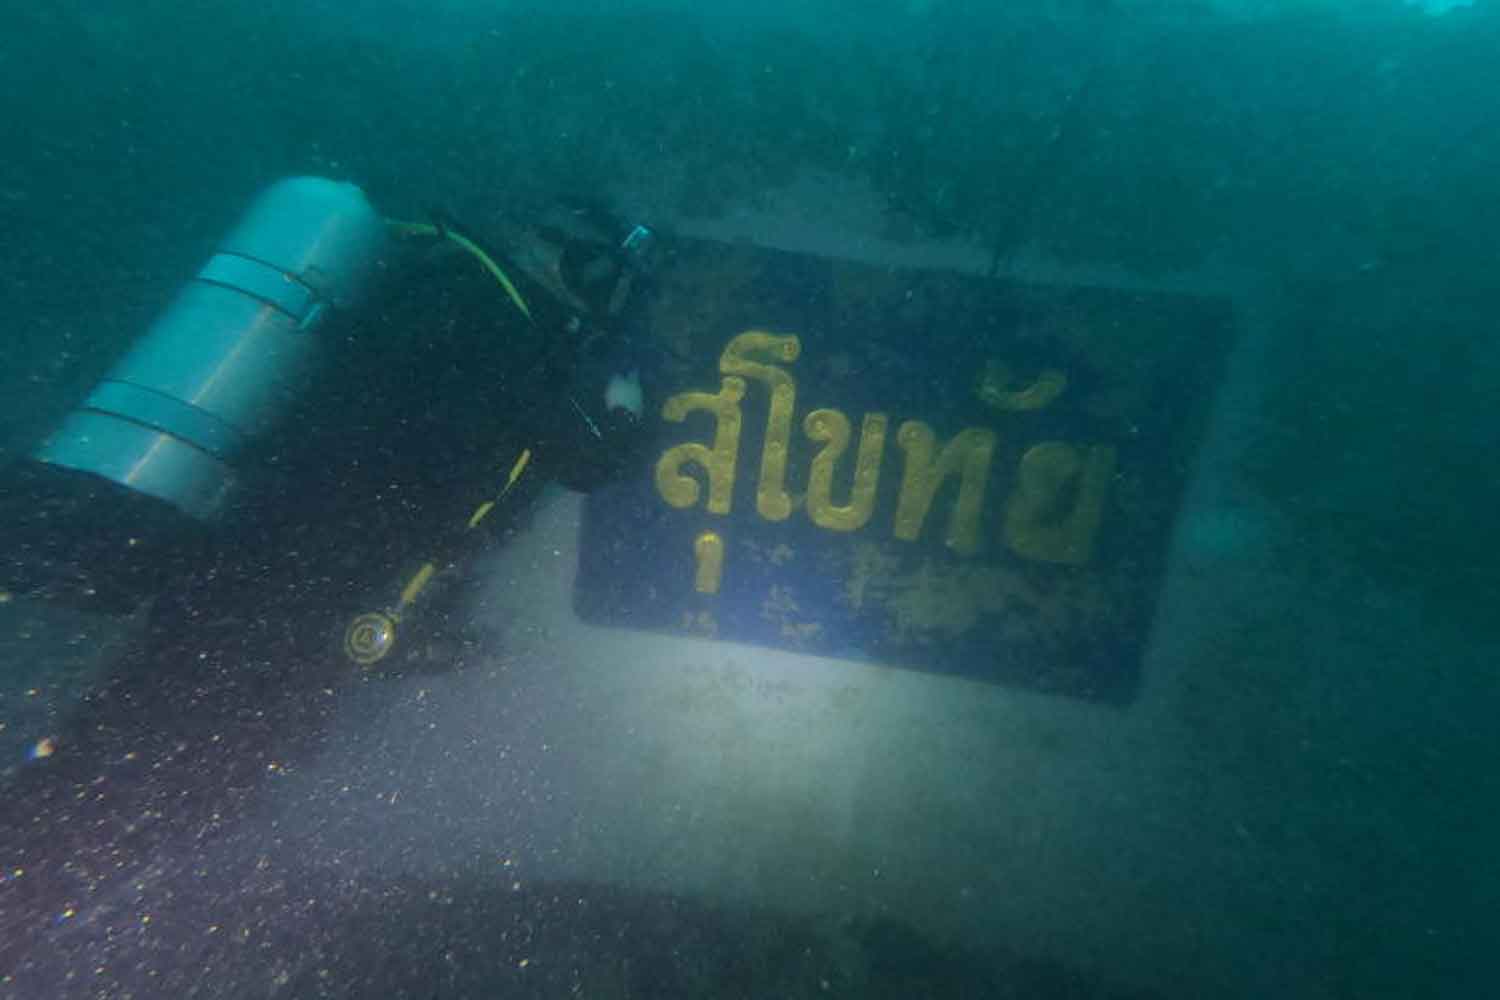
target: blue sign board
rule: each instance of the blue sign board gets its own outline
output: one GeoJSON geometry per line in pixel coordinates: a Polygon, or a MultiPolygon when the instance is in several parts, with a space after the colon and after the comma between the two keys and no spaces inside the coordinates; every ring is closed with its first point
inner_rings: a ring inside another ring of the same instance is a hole
{"type": "Polygon", "coordinates": [[[646,379],[654,387],[653,448],[637,474],[588,498],[575,606],[589,623],[753,643],[814,654],[854,658],[1120,704],[1133,697],[1175,517],[1233,332],[1232,313],[1223,299],[1083,287],[1039,286],[952,273],[894,269],[707,242],[683,242],[662,277],[651,325],[661,363],[646,379]]]}

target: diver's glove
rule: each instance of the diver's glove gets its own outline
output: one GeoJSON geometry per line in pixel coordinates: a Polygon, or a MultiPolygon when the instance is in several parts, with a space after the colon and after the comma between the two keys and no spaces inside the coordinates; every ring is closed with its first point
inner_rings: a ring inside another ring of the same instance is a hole
{"type": "Polygon", "coordinates": [[[605,411],[613,416],[617,411],[633,420],[639,420],[643,413],[643,395],[638,370],[632,370],[627,373],[617,373],[610,376],[604,392],[605,411]]]}

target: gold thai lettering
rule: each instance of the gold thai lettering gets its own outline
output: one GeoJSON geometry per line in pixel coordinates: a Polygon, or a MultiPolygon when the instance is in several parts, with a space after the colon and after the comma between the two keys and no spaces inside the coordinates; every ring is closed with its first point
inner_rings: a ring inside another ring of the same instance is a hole
{"type": "Polygon", "coordinates": [[[1064,373],[1051,369],[1043,370],[1029,386],[1019,389],[1012,389],[1013,375],[1009,366],[994,359],[987,362],[978,379],[976,392],[981,401],[1002,412],[1026,412],[1042,409],[1057,399],[1067,387],[1068,381],[1064,373]]]}
{"type": "Polygon", "coordinates": [[[1090,561],[1116,463],[1116,448],[1100,444],[1081,449],[1067,442],[1053,441],[1036,444],[1023,454],[1018,471],[1018,482],[1008,501],[1004,518],[1004,540],[1017,555],[1030,559],[1072,565],[1085,565],[1090,561]]]}
{"type": "Polygon", "coordinates": [[[724,554],[724,539],[716,532],[706,531],[699,534],[694,541],[694,551],[696,563],[695,591],[705,594],[714,594],[718,592],[722,581],[724,554]]]}
{"type": "Polygon", "coordinates": [[[705,610],[694,612],[685,610],[682,616],[680,626],[684,632],[709,639],[717,638],[719,629],[717,619],[711,611],[705,610]]]}
{"type": "Polygon", "coordinates": [[[894,528],[895,537],[905,541],[918,540],[935,494],[948,477],[955,474],[960,476],[957,499],[950,513],[944,543],[959,554],[969,555],[979,550],[981,536],[980,523],[985,489],[996,443],[993,431],[977,428],[963,429],[945,445],[934,460],[937,437],[929,425],[916,421],[905,421],[897,432],[896,441],[905,454],[905,463],[894,528]]]}
{"type": "Polygon", "coordinates": [[[721,374],[762,382],[768,389],[770,402],[756,493],[757,510],[766,520],[779,521],[787,519],[796,507],[795,501],[785,487],[797,387],[791,375],[776,365],[793,363],[800,355],[800,339],[795,335],[780,335],[753,329],[737,335],[726,346],[720,358],[721,374]]]}
{"type": "Polygon", "coordinates": [[[681,471],[687,465],[698,465],[703,469],[708,483],[707,510],[722,515],[730,512],[742,422],[741,403],[748,389],[744,379],[732,376],[723,378],[719,393],[696,391],[680,393],[668,398],[663,404],[662,415],[666,421],[681,423],[693,412],[706,411],[716,419],[713,446],[691,441],[675,445],[662,454],[655,467],[655,482],[658,492],[669,505],[679,508],[693,507],[699,500],[701,489],[698,479],[681,471]]]}
{"type": "MultiPolygon", "coordinates": [[[[752,380],[767,387],[769,402],[756,494],[756,512],[768,521],[786,521],[800,503],[787,489],[797,387],[786,367],[801,355],[798,336],[751,329],[732,338],[720,356],[721,386],[717,392],[689,391],[668,398],[661,409],[665,421],[679,423],[702,411],[714,418],[713,442],[684,442],[665,450],[655,466],[655,486],[667,504],[680,509],[698,505],[707,489],[706,510],[719,515],[730,514],[743,428],[743,404],[752,380]]],[[[1046,441],[1024,450],[1001,515],[1000,541],[1022,559],[1073,565],[1091,562],[1118,456],[1113,446],[1046,441]]],[[[903,421],[894,437],[905,458],[892,529],[897,540],[918,541],[935,500],[952,478],[957,477],[942,543],[960,555],[973,555],[981,549],[984,501],[997,444],[995,431],[980,427],[964,428],[941,446],[933,429],[922,421],[903,421]]],[[[865,528],[874,516],[889,422],[885,413],[865,413],[851,470],[846,504],[834,502],[834,479],[850,450],[854,431],[849,415],[829,407],[807,412],[800,427],[815,449],[808,471],[806,509],[811,522],[827,530],[849,533],[865,528]]],[[[1045,369],[1026,386],[1013,389],[1010,369],[992,360],[979,380],[979,397],[1000,412],[1027,412],[1050,405],[1068,386],[1065,374],[1045,369]]],[[[694,538],[695,590],[708,595],[720,591],[726,544],[717,532],[706,531],[694,538]]]]}
{"type": "Polygon", "coordinates": [[[843,413],[832,409],[819,409],[808,413],[803,422],[803,429],[808,438],[823,445],[812,460],[807,489],[807,513],[814,523],[826,529],[845,532],[856,531],[868,522],[875,508],[879,475],[887,428],[887,416],[879,413],[868,413],[863,420],[848,505],[836,505],[832,498],[833,479],[837,464],[847,450],[851,435],[850,421],[843,413]]]}

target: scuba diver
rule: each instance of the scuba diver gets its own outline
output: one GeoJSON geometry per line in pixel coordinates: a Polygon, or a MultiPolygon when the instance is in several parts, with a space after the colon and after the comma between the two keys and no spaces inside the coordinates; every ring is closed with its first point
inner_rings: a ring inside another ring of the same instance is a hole
{"type": "MultiPolygon", "coordinates": [[[[262,193],[153,324],[37,446],[0,475],[0,602],[18,623],[44,604],[120,617],[130,641],[99,649],[103,662],[85,683],[54,665],[37,685],[72,699],[28,734],[24,759],[0,760],[7,787],[0,828],[9,855],[6,981],[26,995],[57,995],[116,902],[150,889],[163,899],[236,902],[236,874],[210,892],[203,880],[240,841],[262,784],[321,749],[338,709],[369,679],[461,665],[463,574],[486,544],[516,531],[550,483],[585,492],[607,483],[646,454],[640,376],[647,345],[641,309],[658,246],[650,229],[620,222],[595,205],[557,205],[529,219],[467,229],[439,213],[422,222],[385,221],[355,185],[309,177],[284,179],[262,193]]],[[[63,665],[82,632],[36,639],[31,656],[63,665]]]]}
{"type": "Polygon", "coordinates": [[[489,221],[482,235],[435,211],[422,221],[385,220],[354,184],[300,176],[266,188],[152,326],[41,443],[0,480],[0,599],[32,598],[121,615],[148,607],[153,647],[197,657],[210,648],[240,662],[330,652],[368,667],[405,648],[414,623],[440,630],[452,611],[439,597],[486,539],[511,532],[547,483],[587,492],[615,478],[643,454],[641,364],[648,344],[640,309],[660,247],[652,229],[622,221],[598,204],[560,202],[525,217],[489,221]]]}
{"type": "MultiPolygon", "coordinates": [[[[426,413],[442,413],[451,437],[463,438],[462,428],[473,428],[471,440],[454,442],[460,453],[443,459],[439,467],[462,468],[467,448],[487,474],[465,492],[473,493],[447,530],[430,543],[431,551],[391,600],[352,619],[344,632],[343,651],[354,662],[368,666],[385,659],[408,612],[446,567],[452,577],[484,527],[504,532],[538,487],[553,484],[587,493],[615,479],[640,457],[644,438],[640,376],[646,339],[639,310],[657,250],[657,237],[649,227],[625,224],[597,203],[563,201],[533,220],[497,220],[495,250],[436,212],[431,223],[394,224],[404,236],[436,239],[418,273],[426,267],[451,268],[454,248],[482,266],[468,267],[460,287],[451,281],[444,322],[481,339],[463,350],[488,351],[480,363],[463,367],[472,387],[467,399],[474,412],[447,413],[432,399],[426,413]],[[493,318],[498,295],[485,279],[492,277],[514,309],[509,324],[493,318]],[[496,410],[505,413],[504,429],[496,433],[496,410]]],[[[382,325],[415,300],[419,312],[428,310],[429,287],[415,298],[394,288],[396,300],[384,299],[382,325]]],[[[402,319],[403,329],[422,328],[420,316],[402,319]]],[[[429,624],[450,616],[424,612],[429,624]]]]}
{"type": "Polygon", "coordinates": [[[342,324],[316,391],[304,394],[284,433],[270,435],[244,465],[264,478],[244,494],[232,537],[187,560],[190,569],[165,588],[152,609],[150,627],[154,644],[319,657],[337,650],[360,667],[445,669],[465,646],[468,630],[457,612],[465,569],[490,541],[513,532],[550,483],[585,493],[609,482],[639,459],[645,442],[640,375],[646,340],[641,309],[659,242],[652,229],[623,223],[597,204],[563,202],[525,220],[497,219],[483,238],[438,211],[422,222],[388,222],[393,248],[367,301],[342,324]]]}

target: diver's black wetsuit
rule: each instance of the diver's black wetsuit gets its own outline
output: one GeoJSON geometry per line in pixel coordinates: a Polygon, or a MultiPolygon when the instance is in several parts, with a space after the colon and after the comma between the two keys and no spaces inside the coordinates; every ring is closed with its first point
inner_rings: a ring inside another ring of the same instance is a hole
{"type": "MultiPolygon", "coordinates": [[[[612,479],[642,455],[642,423],[635,415],[604,405],[609,377],[634,367],[639,318],[628,308],[603,328],[588,314],[580,316],[518,272],[510,272],[533,312],[530,322],[475,259],[445,242],[397,248],[371,301],[330,329],[323,375],[307,390],[291,420],[244,464],[252,471],[243,506],[230,514],[234,533],[211,542],[158,597],[151,628],[157,645],[220,643],[276,647],[301,656],[336,653],[341,628],[351,614],[387,603],[408,574],[423,561],[462,562],[492,538],[510,531],[546,482],[586,492],[612,479]],[[531,458],[519,481],[476,532],[464,527],[475,506],[500,492],[523,449],[531,458]]],[[[424,609],[417,627],[441,628],[446,616],[441,609],[424,609]]]]}

